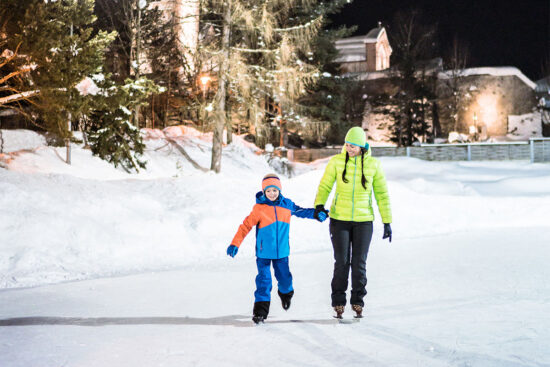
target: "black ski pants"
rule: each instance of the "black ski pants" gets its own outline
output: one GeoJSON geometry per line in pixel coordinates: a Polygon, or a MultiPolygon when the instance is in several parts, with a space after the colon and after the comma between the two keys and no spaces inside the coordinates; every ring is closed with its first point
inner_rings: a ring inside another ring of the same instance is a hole
{"type": "Polygon", "coordinates": [[[332,306],[346,305],[346,292],[348,285],[349,272],[351,266],[351,294],[350,303],[353,304],[364,306],[363,298],[367,294],[366,287],[367,282],[366,271],[366,264],[367,256],[373,232],[373,222],[360,222],[342,221],[331,219],[329,227],[335,260],[333,278],[331,283],[332,293],[332,306]]]}

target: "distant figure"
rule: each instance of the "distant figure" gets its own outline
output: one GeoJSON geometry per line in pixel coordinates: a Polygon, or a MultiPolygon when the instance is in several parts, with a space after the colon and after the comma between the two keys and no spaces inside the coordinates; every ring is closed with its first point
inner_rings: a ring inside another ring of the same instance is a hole
{"type": "Polygon", "coordinates": [[[313,209],[304,209],[294,204],[290,199],[283,197],[281,190],[282,186],[279,177],[275,174],[268,174],[263,178],[261,191],[256,194],[256,203],[251,212],[242,223],[227,250],[227,254],[232,257],[236,255],[242,242],[251,229],[256,225],[256,260],[258,271],[256,282],[255,300],[252,320],[257,324],[264,321],[269,313],[272,284],[270,263],[272,262],[278,284],[278,293],[281,299],[283,309],[288,310],[294,291],[292,283],[292,275],[289,269],[289,228],[291,215],[303,218],[311,218],[323,222],[327,217],[325,212],[317,212],[313,209]]]}
{"type": "Polygon", "coordinates": [[[383,239],[388,238],[391,243],[392,233],[390,224],[392,219],[389,196],[384,174],[379,161],[371,156],[371,151],[363,129],[359,127],[353,127],[347,133],[345,140],[345,145],[341,153],[331,158],[320,182],[315,200],[315,213],[327,212],[324,206],[336,181],[336,189],[330,212],[330,233],[335,261],[333,277],[331,284],[332,292],[332,306],[336,313],[335,317],[341,318],[346,304],[346,293],[348,285],[348,279],[351,266],[351,296],[350,301],[352,308],[356,313],[355,317],[362,317],[364,303],[363,299],[367,292],[366,261],[373,232],[373,226],[374,214],[372,204],[372,191],[374,193],[384,225],[383,239]]]}

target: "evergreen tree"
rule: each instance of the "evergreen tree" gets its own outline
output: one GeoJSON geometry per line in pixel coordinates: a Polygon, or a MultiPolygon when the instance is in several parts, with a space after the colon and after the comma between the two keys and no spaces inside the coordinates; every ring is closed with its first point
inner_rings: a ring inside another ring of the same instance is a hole
{"type": "Polygon", "coordinates": [[[435,101],[435,92],[437,73],[431,70],[430,58],[434,49],[435,26],[422,23],[420,11],[413,10],[406,12],[400,12],[396,15],[393,25],[388,33],[394,52],[392,56],[394,66],[391,71],[391,83],[397,87],[392,94],[382,94],[371,96],[369,101],[376,112],[380,112],[389,116],[394,122],[391,128],[392,132],[392,140],[400,146],[410,146],[416,141],[430,141],[434,138],[428,128],[435,101]]]}
{"type": "Polygon", "coordinates": [[[104,58],[104,50],[114,38],[115,34],[101,31],[93,35],[93,24],[96,18],[93,14],[94,0],[62,0],[37,5],[36,10],[42,16],[36,17],[36,12],[31,12],[32,8],[27,12],[26,21],[38,31],[33,33],[29,41],[33,48],[41,51],[38,55],[38,60],[34,60],[39,66],[33,76],[33,81],[42,86],[40,101],[45,112],[44,117],[51,131],[57,132],[61,137],[70,137],[67,120],[76,121],[83,115],[90,111],[89,97],[82,96],[75,86],[86,77],[101,71],[104,58]],[[38,33],[45,33],[49,36],[46,42],[38,33]]]}
{"type": "MultiPolygon", "coordinates": [[[[92,26],[95,20],[93,13],[94,0],[60,0],[56,1],[24,0],[20,2],[15,0],[4,0],[13,5],[22,6],[24,10],[23,15],[11,29],[14,42],[21,44],[20,54],[27,56],[26,62],[34,67],[30,72],[29,82],[39,91],[36,100],[36,106],[45,124],[46,129],[68,143],[73,124],[91,111],[90,97],[82,96],[75,87],[86,77],[101,70],[103,63],[104,50],[114,38],[114,34],[101,31],[94,33],[92,26]]],[[[67,160],[70,164],[70,154],[68,149],[67,160]]]]}
{"type": "Polygon", "coordinates": [[[271,122],[277,124],[284,118],[283,113],[291,114],[297,103],[297,99],[306,92],[306,87],[315,81],[319,74],[318,68],[310,62],[309,56],[312,52],[313,41],[323,23],[323,16],[310,11],[315,7],[316,1],[308,0],[277,0],[273,1],[257,0],[248,1],[240,0],[205,0],[203,7],[204,19],[208,19],[214,28],[216,37],[204,49],[215,62],[218,76],[217,89],[212,108],[213,130],[213,145],[211,169],[220,172],[223,128],[226,124],[228,95],[232,98],[238,112],[255,127],[258,145],[267,143],[265,125],[270,108],[279,111],[271,122]],[[306,17],[294,17],[298,8],[300,14],[310,14],[306,17]]]}
{"type": "Polygon", "coordinates": [[[144,151],[145,146],[142,141],[139,129],[130,122],[132,114],[131,110],[137,105],[144,104],[150,94],[158,92],[158,87],[148,79],[142,78],[136,81],[127,78],[125,85],[118,86],[109,77],[105,78],[100,74],[94,76],[101,89],[93,98],[93,111],[90,116],[89,136],[88,136],[93,154],[112,163],[116,167],[120,166],[128,172],[137,171],[141,168],[145,168],[145,162],[141,159],[144,151]]]}
{"type": "MultiPolygon", "coordinates": [[[[335,41],[349,36],[354,32],[356,27],[332,29],[328,28],[330,24],[329,15],[339,12],[344,5],[350,2],[346,0],[328,2],[318,2],[315,13],[323,14],[323,29],[319,32],[314,42],[313,52],[309,57],[318,68],[320,73],[319,78],[315,86],[309,90],[307,94],[300,99],[300,114],[307,116],[316,121],[327,122],[330,128],[325,132],[327,141],[339,141],[351,125],[351,120],[345,117],[346,104],[353,96],[348,93],[357,90],[357,81],[352,77],[342,77],[339,65],[335,61],[338,56],[338,51],[335,46],[335,41]]],[[[306,143],[313,144],[319,143],[314,141],[308,141],[308,139],[320,139],[320,136],[306,137],[306,143]]],[[[289,119],[300,123],[302,119],[290,115],[289,119]]]]}
{"type": "MultiPolygon", "coordinates": [[[[96,0],[96,7],[95,11],[99,18],[97,27],[117,32],[117,37],[110,47],[108,54],[107,70],[112,73],[118,82],[123,82],[128,78],[139,81],[144,75],[169,92],[178,82],[178,74],[174,71],[187,66],[186,60],[177,49],[176,29],[175,25],[176,19],[175,13],[159,9],[157,1],[149,0],[96,0]]],[[[138,111],[140,105],[136,105],[133,109],[132,121],[139,125],[138,121],[144,121],[140,118],[138,111]]]]}
{"type": "Polygon", "coordinates": [[[92,27],[95,21],[93,12],[94,0],[60,0],[52,2],[39,0],[3,0],[0,6],[0,15],[5,19],[4,28],[11,50],[18,46],[20,58],[12,58],[13,62],[31,69],[22,77],[14,79],[24,88],[36,93],[31,105],[37,120],[46,122],[44,128],[59,138],[67,141],[71,136],[71,125],[82,122],[84,137],[89,132],[92,152],[116,166],[120,165],[128,171],[144,167],[144,163],[138,158],[144,149],[139,130],[128,125],[128,111],[143,103],[150,94],[159,90],[155,85],[143,78],[124,81],[120,84],[115,84],[110,75],[103,75],[104,50],[115,37],[116,32],[94,31],[92,27]],[[82,83],[92,84],[92,91],[82,92],[82,83]]]}

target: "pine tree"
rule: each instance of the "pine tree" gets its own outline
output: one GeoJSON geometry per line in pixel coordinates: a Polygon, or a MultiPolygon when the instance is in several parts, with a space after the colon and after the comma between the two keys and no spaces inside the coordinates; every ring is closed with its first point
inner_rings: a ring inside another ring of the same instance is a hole
{"type": "Polygon", "coordinates": [[[315,7],[316,1],[310,0],[277,0],[273,1],[257,0],[206,0],[203,6],[204,17],[214,26],[216,36],[204,51],[215,61],[218,79],[216,95],[212,106],[213,134],[213,145],[211,167],[215,172],[219,172],[221,167],[221,154],[223,129],[226,124],[227,112],[226,103],[229,95],[236,112],[255,127],[258,145],[266,144],[266,122],[277,124],[284,118],[284,113],[292,114],[298,98],[306,92],[306,88],[315,81],[319,74],[318,68],[310,62],[308,57],[312,52],[313,41],[323,23],[323,15],[310,12],[315,7]],[[271,108],[279,112],[271,121],[267,118],[271,108]],[[301,14],[310,14],[306,17],[293,17],[298,8],[301,14]]]}
{"type": "MultiPolygon", "coordinates": [[[[26,61],[34,67],[30,73],[30,81],[39,91],[36,101],[36,105],[48,131],[67,142],[71,138],[72,124],[90,112],[91,106],[89,97],[81,95],[75,86],[86,77],[101,70],[103,63],[104,50],[114,38],[115,34],[102,31],[94,33],[92,26],[95,20],[93,13],[94,0],[61,0],[55,1],[23,0],[25,10],[21,19],[16,25],[12,40],[21,44],[20,52],[27,57],[26,61]]],[[[67,160],[70,164],[70,153],[68,149],[67,160]]],[[[13,0],[5,0],[9,2],[18,2],[13,0]]]]}
{"type": "Polygon", "coordinates": [[[89,136],[88,136],[93,154],[111,163],[116,167],[120,166],[128,172],[138,172],[140,168],[145,168],[146,164],[142,159],[145,146],[142,141],[139,129],[130,122],[132,114],[131,110],[137,105],[143,105],[150,94],[158,92],[158,87],[148,79],[142,78],[136,81],[127,78],[125,85],[117,85],[111,80],[109,75],[105,77],[101,74],[94,76],[100,88],[99,92],[93,97],[93,111],[90,116],[89,136]]]}
{"type": "MultiPolygon", "coordinates": [[[[325,133],[327,141],[340,141],[343,136],[350,126],[350,120],[346,118],[345,113],[346,102],[353,97],[349,95],[349,91],[356,91],[358,86],[356,80],[351,77],[342,77],[339,65],[335,61],[338,56],[338,51],[335,46],[335,41],[349,36],[354,32],[356,27],[342,27],[335,29],[329,29],[330,23],[328,15],[338,13],[344,5],[350,2],[346,0],[327,2],[321,2],[317,4],[315,13],[324,14],[323,21],[324,28],[319,32],[315,40],[312,55],[309,55],[313,62],[319,69],[320,73],[319,78],[315,86],[309,90],[307,94],[301,98],[299,107],[300,115],[309,117],[315,121],[327,122],[330,128],[325,133]]],[[[306,138],[306,144],[318,144],[317,140],[322,138],[317,134],[306,138]]],[[[291,115],[289,120],[303,125],[305,120],[291,115]]]]}
{"type": "MultiPolygon", "coordinates": [[[[128,77],[136,81],[142,79],[145,75],[159,86],[169,90],[178,77],[172,72],[181,66],[185,66],[185,62],[177,50],[174,22],[175,14],[170,14],[159,9],[155,0],[96,0],[96,13],[98,17],[98,27],[117,32],[117,37],[109,49],[108,55],[107,70],[113,74],[118,82],[124,82],[128,77]]],[[[132,120],[136,126],[142,125],[139,112],[141,103],[133,108],[132,120]]]]}
{"type": "Polygon", "coordinates": [[[394,123],[392,127],[392,140],[400,146],[410,146],[416,141],[426,141],[428,132],[428,118],[432,110],[432,106],[435,102],[435,96],[436,76],[429,69],[429,60],[432,55],[434,44],[435,26],[422,24],[420,11],[413,10],[406,12],[401,12],[396,15],[393,26],[388,33],[394,50],[394,67],[392,71],[391,78],[393,85],[397,86],[396,92],[390,95],[381,95],[372,97],[371,102],[375,107],[379,108],[393,118],[394,123]]]}

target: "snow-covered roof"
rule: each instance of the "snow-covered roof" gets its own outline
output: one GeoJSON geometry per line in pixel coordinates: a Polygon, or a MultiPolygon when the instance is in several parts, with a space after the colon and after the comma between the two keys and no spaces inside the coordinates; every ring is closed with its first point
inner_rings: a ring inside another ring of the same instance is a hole
{"type": "Polygon", "coordinates": [[[336,47],[338,48],[357,47],[362,46],[366,43],[370,43],[377,42],[381,36],[385,33],[385,27],[378,27],[371,30],[365,35],[356,36],[340,39],[335,42],[336,47]]]}
{"type": "Polygon", "coordinates": [[[378,40],[382,35],[385,31],[384,27],[379,26],[369,31],[366,36],[367,42],[367,43],[374,42],[378,41],[378,40]]]}
{"type": "MultiPolygon", "coordinates": [[[[469,76],[481,75],[504,76],[516,76],[532,89],[536,89],[536,83],[531,80],[521,72],[518,68],[514,67],[479,67],[473,68],[464,69],[458,74],[462,77],[469,76]]],[[[450,71],[439,72],[439,78],[448,78],[452,77],[452,72],[450,71]]]]}
{"type": "Polygon", "coordinates": [[[366,61],[366,57],[365,36],[358,36],[339,40],[335,42],[335,46],[338,51],[339,55],[335,61],[340,63],[349,62],[357,62],[366,61]]]}
{"type": "Polygon", "coordinates": [[[336,46],[339,47],[356,47],[365,43],[366,43],[367,37],[366,35],[360,35],[362,36],[357,36],[340,39],[336,41],[335,42],[336,46]]]}

